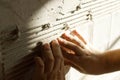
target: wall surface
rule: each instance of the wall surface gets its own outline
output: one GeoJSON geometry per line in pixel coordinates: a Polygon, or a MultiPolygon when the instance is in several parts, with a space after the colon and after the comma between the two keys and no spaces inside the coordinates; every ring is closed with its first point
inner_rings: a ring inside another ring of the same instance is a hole
{"type": "MultiPolygon", "coordinates": [[[[36,42],[40,41],[38,40],[45,41],[49,41],[56,37],[51,36],[55,31],[50,30],[46,30],[42,32],[41,29],[40,25],[47,24],[45,23],[57,24],[56,19],[63,16],[63,15],[75,10],[77,5],[81,4],[81,0],[31,0],[0,0],[0,57],[2,65],[0,65],[0,78],[2,74],[5,78],[6,80],[29,80],[28,77],[25,79],[25,75],[17,76],[17,75],[25,73],[28,75],[30,75],[25,72],[29,72],[32,71],[31,68],[26,69],[33,62],[31,62],[27,64],[22,64],[31,60],[33,58],[31,57],[25,57],[30,55],[31,51],[32,48],[36,46],[36,42]],[[10,32],[11,31],[19,29],[17,34],[17,31],[16,33],[17,35],[12,36],[8,37],[10,32]],[[40,37],[39,36],[43,35],[43,33],[48,35],[52,38],[43,39],[47,37],[46,36],[40,37]],[[16,73],[15,72],[15,71],[21,71],[16,73]],[[14,67],[18,66],[17,67],[17,68],[14,67]],[[41,33],[36,33],[39,32],[41,33]],[[9,75],[12,74],[14,75],[9,75]]],[[[120,48],[120,40],[119,42],[120,34],[120,21],[120,12],[118,11],[119,12],[114,12],[95,19],[91,21],[86,24],[79,24],[77,28],[79,32],[81,33],[86,40],[86,41],[91,43],[95,48],[100,50],[103,51],[107,49],[113,49],[120,48]]],[[[67,75],[66,78],[68,78],[68,80],[120,80],[119,76],[120,72],[119,71],[117,72],[101,75],[96,76],[92,75],[86,75],[79,72],[72,68],[71,69],[67,75]]],[[[92,0],[86,0],[88,2],[92,0]]],[[[53,30],[55,30],[54,27],[53,30]]]]}

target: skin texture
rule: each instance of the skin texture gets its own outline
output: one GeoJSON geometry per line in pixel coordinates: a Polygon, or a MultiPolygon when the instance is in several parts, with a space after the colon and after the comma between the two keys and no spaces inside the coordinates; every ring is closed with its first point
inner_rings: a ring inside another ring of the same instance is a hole
{"type": "Polygon", "coordinates": [[[36,65],[33,77],[33,80],[65,80],[64,65],[64,58],[63,58],[61,50],[59,44],[57,40],[55,40],[50,43],[52,44],[45,43],[47,44],[44,44],[40,53],[39,52],[40,56],[35,57],[35,61],[36,65]]]}
{"type": "Polygon", "coordinates": [[[73,34],[72,32],[72,36],[70,35],[64,34],[63,33],[62,38],[58,38],[58,40],[61,46],[62,52],[64,56],[66,59],[67,62],[68,60],[68,65],[70,65],[77,69],[78,70],[84,73],[89,74],[102,74],[105,68],[105,66],[101,66],[106,64],[104,62],[102,58],[90,51],[86,48],[87,44],[83,38],[82,38],[75,30],[73,34]],[[72,50],[71,52],[68,50],[72,50]]]}
{"type": "Polygon", "coordinates": [[[63,33],[62,38],[58,38],[58,40],[61,46],[62,52],[64,56],[65,57],[68,64],[69,65],[73,66],[73,67],[82,72],[88,74],[94,74],[94,75],[107,73],[115,71],[120,70],[120,49],[116,50],[114,50],[106,51],[102,53],[93,49],[88,48],[87,44],[80,34],[77,33],[77,31],[73,31],[71,34],[71,35],[64,34],[63,33]]]}
{"type": "Polygon", "coordinates": [[[93,74],[95,75],[107,73],[120,70],[120,49],[114,50],[106,51],[102,53],[88,46],[84,39],[78,32],[74,30],[69,35],[67,34],[63,34],[60,39],[59,37],[58,39],[53,41],[49,44],[47,43],[41,47],[39,51],[37,53],[40,55],[36,57],[35,58],[36,65],[34,73],[33,80],[65,80],[65,68],[64,66],[68,65],[73,67],[77,69],[77,70],[86,74],[93,74]]]}
{"type": "Polygon", "coordinates": [[[117,50],[110,50],[105,52],[100,56],[105,59],[107,66],[107,72],[119,71],[120,69],[120,49],[115,49],[117,50]]]}

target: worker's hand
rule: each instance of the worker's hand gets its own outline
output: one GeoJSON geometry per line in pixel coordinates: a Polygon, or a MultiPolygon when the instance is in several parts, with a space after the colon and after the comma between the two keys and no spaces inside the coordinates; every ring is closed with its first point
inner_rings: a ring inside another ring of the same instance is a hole
{"type": "Polygon", "coordinates": [[[94,51],[90,51],[87,47],[85,40],[75,31],[74,32],[73,30],[72,35],[63,34],[62,37],[63,38],[58,38],[59,43],[60,43],[63,54],[66,59],[68,65],[70,65],[82,72],[88,74],[99,74],[103,73],[104,69],[105,69],[104,65],[105,65],[104,59],[101,58],[100,55],[94,53],[94,51]]]}
{"type": "Polygon", "coordinates": [[[51,45],[47,43],[44,45],[43,44],[42,50],[40,54],[41,55],[42,53],[42,56],[36,57],[35,58],[35,59],[36,64],[35,71],[34,75],[33,80],[65,80],[64,65],[64,61],[61,50],[59,44],[57,40],[55,40],[51,42],[51,45]]]}

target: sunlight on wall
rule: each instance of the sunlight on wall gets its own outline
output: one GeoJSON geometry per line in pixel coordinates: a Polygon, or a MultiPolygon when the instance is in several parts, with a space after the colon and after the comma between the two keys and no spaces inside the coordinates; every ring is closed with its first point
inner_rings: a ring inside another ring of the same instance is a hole
{"type": "MultiPolygon", "coordinates": [[[[94,20],[93,27],[93,44],[95,48],[99,50],[104,51],[108,48],[109,48],[110,44],[114,41],[112,40],[115,40],[116,36],[118,37],[119,36],[120,38],[120,30],[119,28],[120,24],[119,20],[120,22],[120,12],[116,12],[108,15],[106,15],[98,19],[94,20]]],[[[72,68],[71,68],[69,76],[70,78],[70,80],[120,80],[119,74],[120,76],[120,71],[118,71],[106,74],[98,75],[94,76],[96,75],[87,75],[80,73],[74,69],[72,68]]],[[[119,39],[117,42],[114,43],[116,44],[109,49],[116,49],[120,48],[120,41],[119,39]]],[[[81,34],[84,36],[83,37],[85,36],[85,33],[84,33],[82,34],[83,30],[84,29],[78,29],[81,30],[81,34]]],[[[89,26],[88,24],[87,26],[89,26]]],[[[84,28],[85,30],[85,27],[84,28]]]]}
{"type": "MultiPolygon", "coordinates": [[[[18,21],[19,25],[19,29],[21,30],[21,32],[29,29],[30,28],[34,28],[42,24],[49,23],[47,22],[51,23],[55,22],[57,17],[60,17],[61,15],[59,12],[67,13],[68,12],[75,9],[75,5],[79,5],[78,4],[80,0],[64,0],[65,2],[64,6],[62,0],[14,0],[14,1],[9,3],[12,9],[10,10],[14,12],[17,17],[17,19],[15,19],[15,21],[10,20],[11,19],[13,19],[10,13],[11,12],[6,12],[2,18],[8,20],[6,21],[2,22],[0,25],[9,25],[7,24],[5,23],[11,23],[10,25],[16,22],[16,20],[20,20],[18,21]],[[9,18],[9,19],[6,19],[7,18],[9,18]],[[59,5],[58,3],[59,1],[59,5]],[[9,15],[7,14],[9,13],[9,15]],[[44,2],[45,1],[47,2],[44,2]],[[60,7],[61,6],[63,7],[60,7]]],[[[88,24],[80,25],[76,28],[79,33],[85,38],[85,40],[91,44],[97,49],[101,51],[104,51],[109,48],[111,44],[114,40],[116,37],[120,36],[120,12],[109,14],[102,17],[94,20],[91,22],[88,21],[88,24]]],[[[8,65],[11,64],[13,64],[22,59],[20,57],[21,56],[25,55],[23,54],[30,52],[25,48],[27,44],[27,48],[28,48],[28,46],[27,42],[28,42],[33,39],[34,36],[35,38],[37,37],[33,35],[36,35],[35,30],[37,31],[37,29],[34,30],[31,30],[31,32],[27,32],[30,34],[24,33],[23,32],[22,37],[20,37],[20,40],[24,39],[23,40],[23,42],[18,44],[16,43],[11,45],[14,46],[18,45],[17,46],[16,50],[8,51],[8,53],[12,53],[10,54],[16,53],[16,54],[12,55],[8,54],[7,56],[10,56],[9,58],[7,57],[7,58],[5,57],[7,63],[9,63],[5,65],[9,70],[9,67],[7,66],[14,66],[12,65],[8,65]],[[17,52],[17,49],[20,52],[22,53],[18,55],[16,56],[17,52]],[[22,43],[22,47],[19,48],[18,46],[21,45],[22,43]],[[25,41],[24,40],[25,38],[27,40],[25,41]],[[16,62],[15,60],[15,56],[16,58],[16,62]],[[20,51],[23,50],[23,52],[20,51]],[[20,58],[19,60],[18,57],[20,58]],[[25,44],[23,43],[27,43],[25,44]],[[11,61],[10,63],[9,62],[10,61],[11,61]]],[[[69,72],[66,76],[67,80],[120,80],[120,76],[119,78],[120,73],[119,71],[117,72],[106,74],[94,76],[95,75],[86,75],[79,72],[73,68],[71,68],[69,72]]],[[[120,41],[118,42],[116,42],[115,45],[110,48],[111,49],[113,49],[120,48],[120,41]]],[[[9,0],[1,0],[4,1],[11,1],[9,0]]],[[[3,13],[0,13],[1,14],[3,14],[4,12],[2,11],[3,13]]],[[[18,42],[22,42],[20,41],[18,41],[18,42]]],[[[89,1],[91,0],[86,0],[89,1]]],[[[30,47],[31,49],[31,44],[30,47]]],[[[4,8],[3,10],[5,10],[4,8]]],[[[0,16],[1,19],[1,15],[0,16]]],[[[3,28],[5,28],[4,26],[3,28]]]]}

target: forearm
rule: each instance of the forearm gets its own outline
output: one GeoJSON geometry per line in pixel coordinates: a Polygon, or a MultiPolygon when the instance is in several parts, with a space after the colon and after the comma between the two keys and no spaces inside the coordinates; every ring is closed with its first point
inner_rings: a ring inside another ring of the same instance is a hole
{"type": "Polygon", "coordinates": [[[88,74],[93,74],[97,75],[98,74],[102,74],[111,72],[118,71],[120,70],[120,49],[116,49],[118,50],[114,50],[106,51],[101,53],[101,51],[99,54],[99,52],[94,55],[96,56],[90,56],[93,57],[89,60],[87,61],[90,62],[86,64],[92,64],[91,68],[90,66],[88,67],[86,67],[86,71],[88,68],[88,74]],[[95,57],[97,58],[94,58],[95,57]]]}
{"type": "Polygon", "coordinates": [[[104,59],[105,63],[106,72],[111,72],[120,70],[120,49],[116,49],[118,50],[113,50],[107,51],[102,54],[102,58],[104,59]]]}

